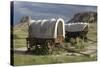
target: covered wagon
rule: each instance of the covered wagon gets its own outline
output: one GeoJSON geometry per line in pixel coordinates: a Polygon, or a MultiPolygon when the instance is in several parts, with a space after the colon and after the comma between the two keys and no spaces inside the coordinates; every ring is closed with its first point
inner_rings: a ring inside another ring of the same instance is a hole
{"type": "Polygon", "coordinates": [[[88,29],[89,25],[90,24],[82,22],[78,22],[76,23],[71,23],[65,24],[65,32],[66,40],[68,41],[72,38],[76,39],[77,37],[83,39],[81,40],[86,40],[87,38],[88,29]]]}
{"type": "Polygon", "coordinates": [[[35,50],[37,50],[41,49],[42,52],[46,51],[47,49],[49,52],[53,52],[52,51],[55,46],[55,45],[59,45],[64,41],[65,35],[65,31],[64,20],[60,18],[58,19],[54,19],[46,20],[48,19],[40,20],[30,20],[28,21],[29,25],[28,23],[29,27],[28,33],[29,33],[27,40],[27,46],[28,50],[34,49],[33,48],[33,46],[35,50]],[[43,49],[44,51],[42,51],[43,49]]]}

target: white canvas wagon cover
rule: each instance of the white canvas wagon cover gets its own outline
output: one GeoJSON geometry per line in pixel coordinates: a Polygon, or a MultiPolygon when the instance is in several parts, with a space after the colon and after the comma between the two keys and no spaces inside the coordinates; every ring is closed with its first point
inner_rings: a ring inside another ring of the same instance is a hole
{"type": "Polygon", "coordinates": [[[65,37],[65,31],[64,20],[60,18],[59,19],[55,20],[57,19],[46,20],[48,19],[40,20],[35,21],[37,20],[30,20],[29,23],[29,36],[33,38],[57,38],[58,35],[63,35],[61,36],[65,37]]]}
{"type": "Polygon", "coordinates": [[[71,23],[65,24],[65,31],[72,32],[83,31],[87,26],[88,28],[88,23],[84,23],[80,22],[82,23],[71,23]]]}

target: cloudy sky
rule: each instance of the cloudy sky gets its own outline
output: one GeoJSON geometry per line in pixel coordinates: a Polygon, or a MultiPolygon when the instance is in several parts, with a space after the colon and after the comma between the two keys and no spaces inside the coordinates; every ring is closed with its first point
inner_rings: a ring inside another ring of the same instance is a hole
{"type": "Polygon", "coordinates": [[[30,2],[18,1],[14,1],[14,24],[15,24],[19,23],[20,19],[24,16],[31,16],[33,20],[34,19],[37,19],[35,20],[40,19],[44,19],[59,18],[60,17],[64,19],[66,22],[71,19],[74,15],[75,14],[81,12],[91,11],[96,12],[97,11],[97,7],[96,6],[92,6],[84,5],[86,6],[80,5],[76,5],[62,4],[58,4],[44,3],[30,2]]]}

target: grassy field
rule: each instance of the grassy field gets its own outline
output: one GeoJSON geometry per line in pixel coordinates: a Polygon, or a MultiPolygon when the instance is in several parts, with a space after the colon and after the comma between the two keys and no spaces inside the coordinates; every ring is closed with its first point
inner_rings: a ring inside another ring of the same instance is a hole
{"type": "Polygon", "coordinates": [[[97,61],[96,56],[91,58],[92,57],[80,56],[62,56],[64,55],[56,56],[51,56],[47,55],[43,56],[29,55],[24,55],[14,54],[14,65],[35,65],[40,64],[38,65],[43,64],[49,64],[62,63],[66,63],[79,62],[92,61],[96,61],[96,59],[97,61]]]}
{"type": "MultiPolygon", "coordinates": [[[[44,64],[48,64],[63,63],[77,62],[92,61],[96,61],[97,59],[97,57],[96,56],[92,57],[87,57],[83,55],[79,56],[74,56],[60,55],[59,56],[55,55],[54,56],[52,55],[29,55],[25,54],[27,55],[23,54],[18,54],[14,53],[14,65],[29,65],[44,64]]],[[[16,38],[13,39],[14,43],[13,46],[14,44],[14,48],[26,47],[26,42],[25,38],[27,37],[27,29],[24,27],[18,29],[16,29],[18,28],[14,29],[14,37],[16,38]]],[[[90,24],[89,28],[89,32],[87,36],[88,36],[88,38],[92,40],[97,41],[97,27],[96,23],[91,23],[93,24],[90,24]]],[[[88,43],[88,42],[84,44],[90,45],[92,45],[88,43]]],[[[96,46],[97,43],[93,44],[96,46]]]]}

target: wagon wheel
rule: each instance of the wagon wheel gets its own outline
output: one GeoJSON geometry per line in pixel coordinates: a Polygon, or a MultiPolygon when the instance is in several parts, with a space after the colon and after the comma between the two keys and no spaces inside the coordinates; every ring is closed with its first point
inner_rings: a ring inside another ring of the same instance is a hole
{"type": "Polygon", "coordinates": [[[50,44],[50,42],[48,41],[46,41],[44,47],[45,48],[44,52],[47,54],[49,54],[50,44]]]}
{"type": "Polygon", "coordinates": [[[35,44],[36,44],[34,40],[35,39],[30,38],[26,38],[26,42],[27,52],[34,51],[33,49],[35,49],[35,44]]]}
{"type": "Polygon", "coordinates": [[[30,51],[29,42],[29,38],[26,38],[26,43],[27,51],[30,51]]]}
{"type": "Polygon", "coordinates": [[[51,54],[52,51],[51,46],[51,42],[48,40],[46,41],[45,42],[42,46],[42,50],[43,54],[51,54]]]}
{"type": "Polygon", "coordinates": [[[49,54],[52,54],[55,47],[54,43],[51,39],[48,44],[49,52],[49,54]]]}
{"type": "Polygon", "coordinates": [[[41,48],[40,44],[36,43],[35,44],[35,48],[34,53],[37,54],[41,54],[41,51],[42,53],[40,46],[41,48]]]}
{"type": "Polygon", "coordinates": [[[55,44],[52,40],[51,42],[51,51],[52,49],[51,54],[52,54],[55,48],[55,44]]]}

